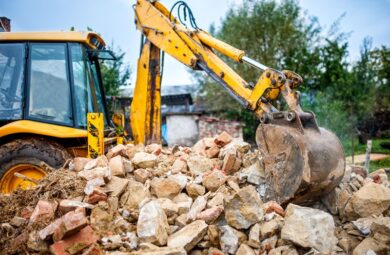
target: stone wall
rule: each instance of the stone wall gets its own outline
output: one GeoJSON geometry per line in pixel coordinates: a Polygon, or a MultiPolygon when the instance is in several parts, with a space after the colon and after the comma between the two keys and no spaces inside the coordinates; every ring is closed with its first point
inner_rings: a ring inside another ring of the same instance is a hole
{"type": "Polygon", "coordinates": [[[201,139],[207,137],[213,137],[225,131],[235,138],[237,138],[243,140],[243,123],[242,123],[238,121],[234,121],[205,116],[201,116],[199,119],[198,128],[199,126],[199,139],[201,139]]]}

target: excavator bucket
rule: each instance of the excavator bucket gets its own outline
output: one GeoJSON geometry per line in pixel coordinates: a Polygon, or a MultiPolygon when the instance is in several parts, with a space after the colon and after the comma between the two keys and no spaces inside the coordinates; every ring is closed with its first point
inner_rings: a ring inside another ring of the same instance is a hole
{"type": "MultiPolygon", "coordinates": [[[[343,177],[345,166],[345,159],[342,146],[335,134],[323,128],[318,128],[315,119],[314,114],[303,112],[290,112],[290,117],[280,116],[275,116],[271,122],[266,124],[260,124],[256,133],[256,140],[263,158],[267,183],[266,192],[266,200],[274,200],[282,204],[293,202],[299,204],[309,204],[316,201],[322,196],[328,193],[338,185],[343,177]]],[[[277,114],[281,115],[281,111],[277,114]]]]}

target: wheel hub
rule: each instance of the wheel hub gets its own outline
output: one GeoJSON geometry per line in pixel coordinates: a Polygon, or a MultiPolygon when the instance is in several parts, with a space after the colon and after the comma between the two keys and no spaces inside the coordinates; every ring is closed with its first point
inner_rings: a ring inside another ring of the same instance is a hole
{"type": "Polygon", "coordinates": [[[32,188],[36,186],[34,182],[15,176],[15,172],[23,175],[34,180],[39,180],[47,175],[46,171],[34,165],[26,164],[19,164],[14,166],[7,170],[3,176],[0,181],[0,189],[1,193],[9,194],[18,189],[22,189],[24,190],[32,188]]]}

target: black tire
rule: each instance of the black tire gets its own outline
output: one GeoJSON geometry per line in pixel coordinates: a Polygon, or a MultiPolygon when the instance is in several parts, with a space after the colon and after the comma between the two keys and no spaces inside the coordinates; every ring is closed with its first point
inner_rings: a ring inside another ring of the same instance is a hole
{"type": "Polygon", "coordinates": [[[29,138],[20,139],[16,139],[12,141],[0,146],[0,179],[7,170],[16,165],[21,164],[30,164],[41,168],[41,162],[43,161],[48,165],[53,168],[60,168],[70,156],[64,147],[57,143],[43,138],[33,138],[29,137],[29,138]]]}

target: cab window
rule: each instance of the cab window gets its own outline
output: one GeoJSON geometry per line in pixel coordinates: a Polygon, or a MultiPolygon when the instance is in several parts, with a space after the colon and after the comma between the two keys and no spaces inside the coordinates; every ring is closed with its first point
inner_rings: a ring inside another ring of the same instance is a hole
{"type": "Polygon", "coordinates": [[[30,118],[50,122],[56,122],[67,125],[73,125],[70,84],[67,70],[66,43],[32,43],[30,49],[31,53],[30,58],[30,78],[28,112],[30,118]]]}
{"type": "Polygon", "coordinates": [[[21,43],[16,43],[10,44],[4,43],[6,44],[0,44],[0,120],[14,120],[22,118],[22,109],[23,89],[24,71],[25,49],[25,45],[21,43]]]}
{"type": "Polygon", "coordinates": [[[85,128],[87,125],[87,112],[93,112],[93,98],[91,93],[90,76],[88,73],[88,68],[86,58],[86,54],[83,48],[80,44],[71,44],[70,48],[71,52],[71,59],[73,76],[74,90],[75,98],[76,120],[76,125],[85,128]]]}

